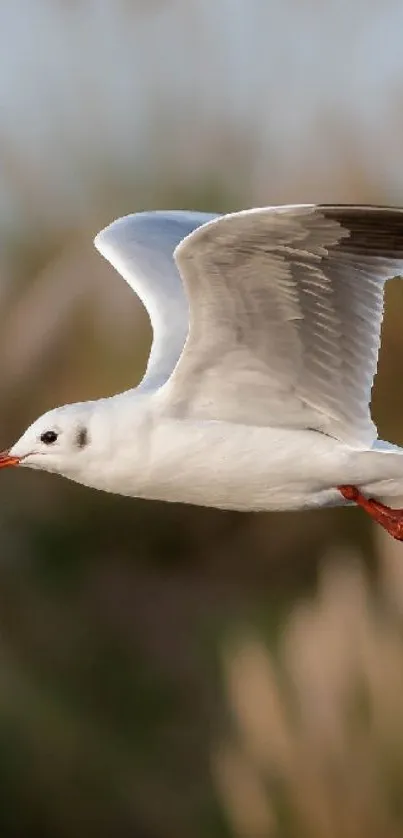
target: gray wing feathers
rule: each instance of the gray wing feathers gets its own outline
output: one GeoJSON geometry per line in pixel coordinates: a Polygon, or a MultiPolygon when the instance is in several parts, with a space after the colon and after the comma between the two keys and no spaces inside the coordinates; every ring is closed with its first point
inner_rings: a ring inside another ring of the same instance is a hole
{"type": "Polygon", "coordinates": [[[180,356],[188,333],[188,301],[173,256],[174,251],[179,242],[199,226],[217,217],[211,214],[181,211],[158,211],[132,214],[121,218],[113,222],[96,236],[94,243],[97,249],[120,273],[141,299],[149,315],[153,330],[153,343],[145,376],[141,385],[143,389],[153,389],[161,385],[168,379],[180,356]]]}
{"type": "Polygon", "coordinates": [[[183,355],[166,388],[167,407],[183,414],[248,423],[315,428],[355,445],[367,445],[377,436],[369,411],[372,382],[376,370],[383,306],[384,283],[387,278],[398,274],[403,267],[403,213],[398,210],[367,207],[307,206],[246,211],[212,221],[187,237],[174,253],[190,300],[190,331],[183,355]]]}
{"type": "Polygon", "coordinates": [[[137,293],[150,315],[154,336],[149,362],[141,387],[159,391],[161,407],[173,414],[243,423],[317,429],[354,445],[369,445],[377,435],[369,411],[373,378],[376,371],[386,278],[400,274],[403,264],[403,211],[388,208],[353,206],[305,205],[256,209],[225,216],[180,211],[140,213],[116,220],[97,236],[94,243],[137,293]]]}

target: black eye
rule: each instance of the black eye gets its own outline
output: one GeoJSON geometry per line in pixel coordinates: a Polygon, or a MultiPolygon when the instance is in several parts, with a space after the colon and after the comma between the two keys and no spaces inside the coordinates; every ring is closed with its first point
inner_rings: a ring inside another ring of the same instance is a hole
{"type": "Polygon", "coordinates": [[[50,430],[43,433],[40,438],[41,442],[42,442],[47,445],[53,444],[57,439],[58,438],[58,434],[54,431],[50,430]]]}

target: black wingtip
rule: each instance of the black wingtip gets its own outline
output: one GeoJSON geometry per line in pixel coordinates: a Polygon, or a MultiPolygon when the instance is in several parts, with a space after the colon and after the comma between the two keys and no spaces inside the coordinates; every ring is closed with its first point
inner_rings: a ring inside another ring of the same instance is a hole
{"type": "Polygon", "coordinates": [[[327,218],[338,222],[350,233],[349,237],[342,239],[339,246],[343,251],[395,259],[403,259],[403,208],[371,205],[344,205],[318,204],[317,209],[327,218]]]}

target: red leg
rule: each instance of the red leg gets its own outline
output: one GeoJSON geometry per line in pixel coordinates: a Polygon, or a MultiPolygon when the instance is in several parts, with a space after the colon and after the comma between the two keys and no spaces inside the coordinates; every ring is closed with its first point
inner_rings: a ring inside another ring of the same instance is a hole
{"type": "Polygon", "coordinates": [[[362,508],[378,523],[382,526],[397,540],[403,541],[403,509],[393,509],[373,499],[369,499],[362,495],[358,488],[354,486],[347,485],[337,487],[345,499],[354,502],[362,508]]]}

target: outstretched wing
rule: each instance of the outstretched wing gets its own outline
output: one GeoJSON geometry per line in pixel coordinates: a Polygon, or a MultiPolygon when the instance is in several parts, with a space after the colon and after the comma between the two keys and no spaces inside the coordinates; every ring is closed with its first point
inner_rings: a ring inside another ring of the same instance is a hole
{"type": "Polygon", "coordinates": [[[94,243],[99,252],[116,268],[141,299],[149,315],[153,330],[153,342],[146,373],[141,384],[143,388],[152,389],[158,387],[168,379],[180,356],[188,333],[188,301],[173,256],[174,251],[179,242],[199,226],[217,217],[212,214],[181,211],[155,211],[128,215],[113,222],[96,236],[94,243]]]}
{"type": "Polygon", "coordinates": [[[251,424],[315,428],[354,445],[368,445],[377,435],[370,417],[369,405],[379,349],[385,279],[399,274],[403,267],[403,210],[360,206],[307,205],[249,210],[217,218],[189,235],[177,248],[174,255],[184,282],[190,306],[190,329],[185,348],[174,373],[161,392],[165,408],[177,415],[226,420],[251,424]]]}

